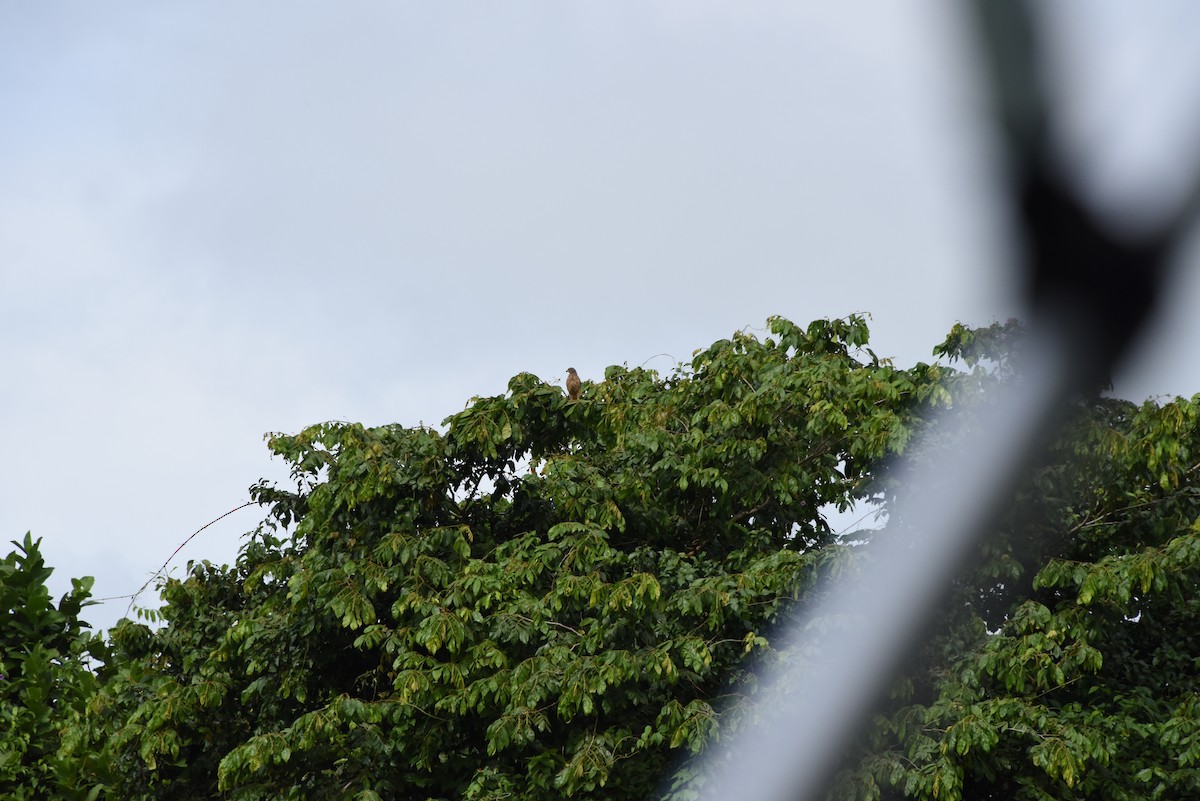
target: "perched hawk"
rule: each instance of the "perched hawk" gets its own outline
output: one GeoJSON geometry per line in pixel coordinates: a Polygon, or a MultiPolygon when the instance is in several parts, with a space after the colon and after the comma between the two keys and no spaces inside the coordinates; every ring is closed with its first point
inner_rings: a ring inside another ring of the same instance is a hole
{"type": "Polygon", "coordinates": [[[569,399],[573,401],[580,399],[581,385],[581,381],[574,367],[567,369],[566,387],[569,399]]]}

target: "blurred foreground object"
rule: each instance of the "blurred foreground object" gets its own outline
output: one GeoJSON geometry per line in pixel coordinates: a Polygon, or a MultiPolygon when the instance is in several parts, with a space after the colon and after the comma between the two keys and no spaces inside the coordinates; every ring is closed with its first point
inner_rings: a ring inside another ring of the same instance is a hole
{"type": "Polygon", "coordinates": [[[1025,2],[979,0],[972,5],[982,42],[1007,169],[1009,201],[1023,243],[1023,276],[1031,311],[1030,338],[1016,376],[978,408],[957,409],[936,423],[930,440],[955,443],[910,461],[886,535],[872,542],[857,577],[832,588],[828,600],[809,610],[777,637],[781,650],[805,654],[804,664],[762,669],[759,684],[759,706],[772,712],[734,737],[712,746],[710,760],[718,768],[701,795],[704,799],[821,799],[875,704],[920,645],[952,584],[984,537],[989,534],[1075,398],[1103,386],[1152,313],[1166,277],[1168,260],[1190,227],[1200,203],[1200,180],[1177,212],[1153,230],[1137,234],[1116,231],[1093,212],[1079,190],[1068,181],[1055,156],[1055,131],[1047,101],[1034,20],[1025,2]]]}

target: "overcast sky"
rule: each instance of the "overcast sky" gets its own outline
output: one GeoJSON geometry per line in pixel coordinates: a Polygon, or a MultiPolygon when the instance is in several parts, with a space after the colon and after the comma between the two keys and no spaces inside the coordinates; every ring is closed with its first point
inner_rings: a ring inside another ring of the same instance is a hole
{"type": "MultiPolygon", "coordinates": [[[[905,364],[924,359],[956,320],[983,325],[1020,309],[1004,273],[1009,259],[969,40],[952,3],[664,0],[552,2],[279,2],[0,4],[0,435],[0,540],[42,536],[56,596],[78,575],[95,575],[98,598],[134,592],[193,530],[248,499],[247,486],[285,473],[267,454],[262,435],[331,419],[435,425],[476,395],[495,394],[520,370],[561,382],[568,365],[595,380],[610,363],[668,368],[715,340],[778,313],[798,322],[859,311],[873,314],[873,347],[905,364]]],[[[1095,1],[1096,15],[1065,27],[1074,129],[1096,192],[1139,197],[1139,209],[1171,194],[1181,142],[1196,141],[1169,90],[1199,85],[1200,63],[1189,57],[1197,13],[1178,1],[1132,32],[1119,3],[1095,1]],[[1098,77],[1125,93],[1115,105],[1087,87],[1098,77]]],[[[1128,397],[1200,391],[1200,327],[1184,312],[1166,317],[1155,355],[1118,385],[1128,397]]],[[[262,515],[251,507],[202,532],[177,558],[228,562],[262,515]]],[[[1200,306],[1200,285],[1189,279],[1171,294],[1176,310],[1200,306]]],[[[127,601],[113,601],[85,616],[104,628],[124,614],[127,601]]]]}

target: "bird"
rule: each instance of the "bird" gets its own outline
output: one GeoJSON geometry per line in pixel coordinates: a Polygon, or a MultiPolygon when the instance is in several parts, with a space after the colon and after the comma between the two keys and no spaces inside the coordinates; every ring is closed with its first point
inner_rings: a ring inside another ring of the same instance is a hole
{"type": "Polygon", "coordinates": [[[569,400],[579,400],[581,389],[581,381],[575,369],[571,367],[567,369],[566,387],[569,400]]]}

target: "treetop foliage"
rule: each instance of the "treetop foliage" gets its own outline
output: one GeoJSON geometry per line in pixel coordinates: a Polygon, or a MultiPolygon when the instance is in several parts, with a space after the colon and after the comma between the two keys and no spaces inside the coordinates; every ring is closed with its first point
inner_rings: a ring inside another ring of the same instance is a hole
{"type": "MultiPolygon", "coordinates": [[[[826,513],[877,502],[886,521],[894,465],[940,407],[965,404],[1012,375],[1008,360],[1021,341],[1016,322],[975,330],[958,325],[934,353],[969,369],[922,363],[903,370],[869,349],[866,321],[854,316],[801,326],[773,317],[766,337],[736,332],[667,372],[613,366],[576,401],[531,374],[516,375],[501,396],[476,398],[441,428],[326,423],[268,438],[269,449],[290,464],[293,487],[257,485],[251,490],[268,514],[230,567],[201,562],[164,584],[157,628],[126,620],[113,629],[102,665],[59,710],[57,727],[31,736],[54,758],[42,775],[63,797],[141,799],[512,799],[692,797],[698,777],[685,758],[703,752],[755,707],[753,660],[779,658],[772,625],[823,591],[821,576],[844,569],[862,541],[889,531],[832,531],[826,513]]],[[[1103,799],[1192,797],[1200,784],[1196,698],[1200,648],[1196,603],[1198,544],[1196,399],[1143,405],[1092,397],[1025,483],[1001,529],[955,589],[954,603],[842,773],[839,797],[865,799],[1103,799]]]]}

